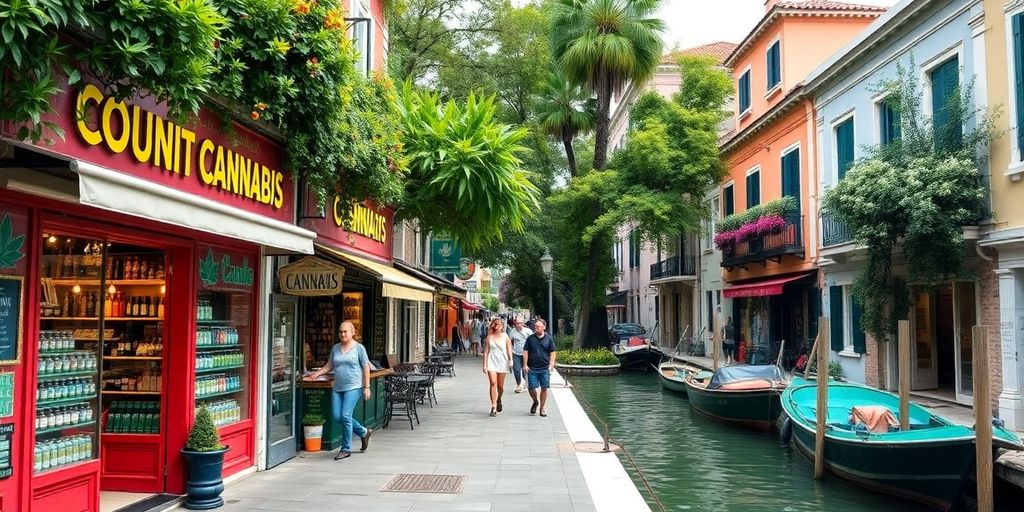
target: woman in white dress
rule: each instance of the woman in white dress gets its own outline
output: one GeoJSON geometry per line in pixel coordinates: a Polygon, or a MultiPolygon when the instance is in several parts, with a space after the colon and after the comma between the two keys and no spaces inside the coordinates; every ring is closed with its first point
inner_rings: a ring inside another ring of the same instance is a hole
{"type": "Polygon", "coordinates": [[[497,413],[502,411],[502,404],[501,399],[503,394],[505,377],[512,366],[512,345],[510,337],[504,333],[504,322],[499,318],[494,318],[489,325],[486,338],[483,343],[483,372],[488,375],[491,406],[490,416],[495,417],[497,413]]]}

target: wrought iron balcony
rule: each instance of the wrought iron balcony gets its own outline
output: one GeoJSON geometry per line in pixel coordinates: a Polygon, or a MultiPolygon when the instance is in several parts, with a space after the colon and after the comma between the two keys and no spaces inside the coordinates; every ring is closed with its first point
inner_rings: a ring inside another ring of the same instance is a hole
{"type": "Polygon", "coordinates": [[[785,224],[780,232],[767,234],[723,249],[721,266],[731,269],[735,267],[742,267],[751,263],[763,263],[770,260],[781,262],[783,257],[789,255],[802,259],[805,253],[802,238],[802,227],[803,215],[786,215],[785,224]]]}
{"type": "Polygon", "coordinates": [[[692,276],[696,276],[695,261],[695,255],[684,255],[682,256],[673,256],[653,264],[650,267],[650,279],[653,280],[669,277],[692,276]]]}
{"type": "Polygon", "coordinates": [[[850,242],[852,238],[850,230],[843,222],[831,216],[827,213],[823,212],[820,217],[822,228],[822,246],[827,247],[839,245],[850,242]]]}

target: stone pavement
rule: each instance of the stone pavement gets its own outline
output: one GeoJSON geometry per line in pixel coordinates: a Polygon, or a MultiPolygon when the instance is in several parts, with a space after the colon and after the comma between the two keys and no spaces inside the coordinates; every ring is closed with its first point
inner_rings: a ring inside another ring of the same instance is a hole
{"type": "MultiPolygon", "coordinates": [[[[339,511],[409,512],[426,511],[638,511],[649,510],[615,454],[574,452],[573,441],[595,441],[597,433],[569,388],[551,389],[545,417],[529,415],[531,401],[528,393],[514,394],[515,383],[509,374],[503,402],[504,410],[497,418],[490,418],[486,379],[480,368],[480,358],[461,356],[456,358],[456,378],[440,377],[435,381],[439,405],[419,407],[421,424],[413,430],[399,419],[373,433],[368,451],[340,461],[333,461],[334,452],[305,453],[268,471],[256,473],[226,487],[224,512],[267,510],[286,512],[339,511]],[[462,494],[395,493],[379,491],[398,473],[467,475],[462,494]]],[[[563,383],[553,375],[552,386],[563,383]]]]}

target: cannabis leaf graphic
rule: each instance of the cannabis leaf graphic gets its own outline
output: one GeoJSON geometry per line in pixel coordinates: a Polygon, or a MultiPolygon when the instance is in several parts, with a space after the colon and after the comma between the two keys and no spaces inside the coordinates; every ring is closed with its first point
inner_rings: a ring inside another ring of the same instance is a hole
{"type": "Polygon", "coordinates": [[[5,213],[3,218],[0,222],[0,268],[10,268],[14,267],[15,263],[24,257],[22,251],[25,235],[21,235],[12,238],[13,231],[12,224],[9,213],[5,213]]]}
{"type": "Polygon", "coordinates": [[[217,283],[218,275],[218,263],[215,261],[212,249],[209,249],[206,257],[201,259],[200,258],[199,273],[203,285],[208,287],[213,286],[217,283]]]}
{"type": "Polygon", "coordinates": [[[439,252],[440,256],[445,259],[450,258],[454,251],[453,247],[447,242],[440,247],[439,252]]]}

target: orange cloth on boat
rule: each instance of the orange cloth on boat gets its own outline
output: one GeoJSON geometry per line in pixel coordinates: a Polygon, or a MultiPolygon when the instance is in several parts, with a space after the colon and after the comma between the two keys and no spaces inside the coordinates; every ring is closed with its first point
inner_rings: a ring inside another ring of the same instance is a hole
{"type": "Polygon", "coordinates": [[[772,387],[772,382],[766,379],[750,379],[723,384],[719,389],[726,390],[744,390],[767,389],[772,387]]]}
{"type": "Polygon", "coordinates": [[[872,405],[868,406],[852,406],[849,421],[851,425],[862,424],[867,426],[871,432],[880,433],[888,432],[890,427],[898,426],[899,423],[893,414],[887,407],[879,405],[872,405]]]}
{"type": "Polygon", "coordinates": [[[643,339],[637,336],[632,336],[634,337],[629,338],[627,342],[627,346],[630,347],[642,346],[646,344],[646,340],[643,339]]]}

